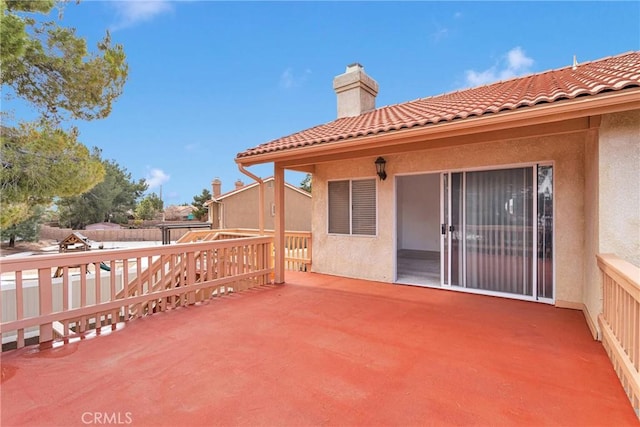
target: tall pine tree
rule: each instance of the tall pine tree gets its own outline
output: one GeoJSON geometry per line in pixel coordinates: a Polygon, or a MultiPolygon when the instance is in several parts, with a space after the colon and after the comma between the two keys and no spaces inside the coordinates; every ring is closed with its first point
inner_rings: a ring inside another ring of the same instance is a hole
{"type": "Polygon", "coordinates": [[[0,78],[3,98],[2,127],[0,134],[0,227],[6,228],[14,226],[27,219],[37,206],[49,205],[55,197],[79,194],[92,188],[104,178],[104,168],[79,141],[76,129],[62,127],[66,120],[90,120],[104,118],[111,112],[113,102],[121,94],[128,75],[128,69],[122,45],[112,45],[109,33],[98,44],[96,53],[89,52],[85,40],[75,34],[75,29],[60,27],[55,20],[48,20],[59,3],[53,0],[0,0],[0,78]],[[19,118],[12,118],[11,101],[14,97],[26,102],[40,115],[34,122],[27,123],[19,118]]]}

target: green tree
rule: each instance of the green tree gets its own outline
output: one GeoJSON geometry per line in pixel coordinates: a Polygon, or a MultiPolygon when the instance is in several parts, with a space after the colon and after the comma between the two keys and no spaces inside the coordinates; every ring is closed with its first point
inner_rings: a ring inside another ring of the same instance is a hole
{"type": "Polygon", "coordinates": [[[307,174],[301,183],[299,188],[300,188],[310,193],[311,193],[312,189],[312,176],[311,174],[307,174]]]}
{"type": "Polygon", "coordinates": [[[88,52],[86,40],[76,35],[74,28],[60,27],[56,21],[40,21],[33,18],[34,13],[49,14],[58,2],[51,0],[0,0],[2,15],[0,19],[0,51],[1,69],[0,74],[2,85],[11,89],[12,93],[30,103],[41,114],[41,118],[49,122],[58,123],[66,118],[89,120],[107,117],[111,111],[113,102],[121,94],[128,75],[128,67],[122,46],[118,44],[112,45],[109,31],[97,45],[98,54],[88,52]]]}
{"type": "Polygon", "coordinates": [[[45,209],[41,206],[37,206],[32,211],[31,215],[25,220],[19,223],[6,228],[2,228],[0,231],[0,238],[4,241],[8,241],[9,247],[14,247],[16,239],[19,239],[30,242],[37,241],[39,237],[40,226],[42,223],[45,209]]]}
{"type": "Polygon", "coordinates": [[[193,197],[193,201],[192,206],[195,208],[193,212],[194,217],[198,219],[198,220],[202,220],[206,218],[208,211],[207,207],[203,204],[212,199],[212,196],[209,190],[203,189],[201,194],[193,197]]]}
{"type": "Polygon", "coordinates": [[[135,211],[135,215],[136,219],[143,220],[150,220],[154,218],[158,213],[162,211],[163,207],[163,202],[156,193],[151,193],[141,200],[136,207],[135,211]]]}
{"type": "MultiPolygon", "coordinates": [[[[131,178],[131,174],[112,160],[103,160],[102,165],[105,170],[105,179],[87,192],[78,196],[60,198],[57,202],[61,225],[75,229],[83,229],[88,224],[99,222],[107,222],[126,223],[136,206],[137,201],[147,189],[147,185],[144,179],[135,181],[131,178]]],[[[92,156],[100,159],[100,150],[94,149],[92,156]]]]}
{"type": "Polygon", "coordinates": [[[55,196],[71,196],[87,191],[103,179],[104,169],[100,161],[92,157],[86,147],[77,141],[75,132],[66,133],[48,126],[38,126],[31,124],[22,124],[17,128],[3,128],[0,137],[0,202],[2,206],[0,213],[0,228],[7,228],[17,225],[37,206],[45,206],[51,204],[55,196]]]}
{"type": "Polygon", "coordinates": [[[0,146],[0,176],[2,212],[0,216],[0,227],[5,228],[18,224],[37,206],[45,205],[56,197],[65,197],[87,191],[103,179],[104,171],[101,164],[93,159],[86,147],[79,142],[76,128],[64,129],[60,125],[66,119],[87,120],[103,118],[110,113],[113,101],[122,93],[128,70],[122,45],[112,45],[109,33],[97,44],[97,53],[90,53],[87,49],[86,41],[75,34],[75,29],[60,27],[55,21],[45,21],[58,2],[51,0],[0,0],[0,80],[2,85],[3,123],[11,114],[11,99],[20,99],[28,103],[39,115],[36,121],[27,123],[17,118],[13,127],[2,127],[0,146]],[[45,20],[35,18],[36,14],[46,15],[45,20]]]}

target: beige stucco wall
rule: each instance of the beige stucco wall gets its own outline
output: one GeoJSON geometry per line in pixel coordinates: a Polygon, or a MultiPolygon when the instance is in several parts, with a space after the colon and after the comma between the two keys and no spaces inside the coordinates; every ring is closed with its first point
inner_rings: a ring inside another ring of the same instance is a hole
{"type": "Polygon", "coordinates": [[[612,253],[640,267],[640,110],[606,115],[602,118],[600,129],[594,138],[588,139],[585,148],[585,259],[584,304],[593,327],[597,329],[597,315],[602,311],[602,278],[595,261],[597,253],[612,253]]]}
{"type": "Polygon", "coordinates": [[[388,178],[384,181],[378,181],[378,236],[372,237],[327,235],[327,180],[375,176],[374,157],[317,165],[314,175],[313,194],[313,271],[350,277],[357,277],[388,282],[393,281],[395,257],[394,251],[395,213],[394,178],[395,174],[431,172],[553,161],[555,168],[556,284],[556,301],[581,304],[583,299],[584,249],[584,168],[585,132],[571,134],[467,145],[446,149],[436,149],[386,156],[388,178]]]}
{"type": "MultiPolygon", "coordinates": [[[[259,194],[258,185],[231,195],[221,200],[223,212],[223,218],[221,228],[246,228],[255,229],[259,228],[259,214],[258,210],[259,194]]],[[[285,187],[285,229],[289,231],[311,231],[311,197],[289,187],[285,187]]],[[[266,181],[265,186],[265,229],[274,230],[274,212],[272,208],[274,201],[274,190],[273,181],[266,181]]],[[[213,221],[215,228],[218,221],[213,221]]]]}
{"type": "Polygon", "coordinates": [[[607,115],[603,117],[601,125],[598,150],[600,196],[599,201],[599,250],[603,253],[613,253],[640,268],[640,110],[630,112],[607,115]]]}

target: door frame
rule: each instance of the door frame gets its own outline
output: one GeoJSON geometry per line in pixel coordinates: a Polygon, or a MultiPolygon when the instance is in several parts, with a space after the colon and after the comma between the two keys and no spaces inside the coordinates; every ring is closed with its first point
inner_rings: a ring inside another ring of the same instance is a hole
{"type": "MultiPolygon", "coordinates": [[[[549,304],[555,304],[557,294],[556,277],[557,273],[556,264],[556,219],[557,199],[555,195],[555,184],[556,166],[554,160],[543,161],[472,167],[460,168],[452,168],[444,170],[424,171],[395,174],[394,187],[394,202],[395,206],[394,213],[395,218],[394,237],[394,267],[393,276],[396,283],[398,278],[397,258],[398,226],[398,180],[401,176],[440,174],[440,226],[445,223],[444,218],[444,184],[443,177],[446,173],[450,177],[452,173],[462,173],[462,185],[464,190],[466,172],[501,170],[532,167],[533,171],[533,185],[534,195],[532,199],[533,223],[532,240],[531,244],[532,254],[536,253],[538,245],[537,196],[537,167],[542,166],[552,166],[554,171],[553,191],[554,195],[552,210],[552,257],[551,262],[553,273],[551,277],[553,298],[538,297],[537,273],[537,256],[531,256],[532,280],[532,296],[515,294],[497,291],[491,291],[444,284],[445,277],[444,248],[444,239],[448,239],[447,263],[449,282],[451,273],[451,245],[450,230],[445,237],[440,233],[440,252],[441,256],[440,269],[440,285],[436,286],[428,284],[419,285],[422,286],[484,295],[497,296],[506,298],[538,302],[549,304]]],[[[466,274],[465,269],[466,259],[465,238],[462,238],[462,271],[463,281],[466,274]]],[[[448,188],[447,207],[450,218],[451,212],[451,187],[450,182],[448,188]]],[[[462,210],[464,215],[464,196],[462,210]]],[[[464,217],[461,221],[464,225],[464,217]]]]}

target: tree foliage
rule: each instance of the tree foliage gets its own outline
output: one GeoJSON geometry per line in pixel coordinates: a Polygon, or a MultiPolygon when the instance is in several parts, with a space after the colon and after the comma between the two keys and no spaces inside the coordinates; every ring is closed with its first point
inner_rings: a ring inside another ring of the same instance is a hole
{"type": "MultiPolygon", "coordinates": [[[[131,178],[131,174],[112,160],[103,160],[102,165],[105,171],[104,180],[83,195],[61,198],[57,203],[61,225],[75,229],[83,229],[86,225],[99,222],[107,222],[126,223],[129,216],[135,208],[137,201],[147,189],[147,185],[144,179],[135,181],[131,178]]],[[[92,156],[99,159],[101,154],[99,150],[95,149],[92,156]]]]}
{"type": "Polygon", "coordinates": [[[69,196],[81,193],[91,188],[104,178],[104,169],[100,161],[92,157],[86,147],[77,141],[75,133],[68,133],[46,126],[37,127],[30,124],[23,124],[14,129],[3,128],[0,137],[0,201],[2,205],[0,212],[0,227],[5,228],[14,226],[29,215],[30,209],[36,206],[50,204],[55,196],[69,196]]]}
{"type": "Polygon", "coordinates": [[[124,51],[121,45],[112,45],[108,32],[97,46],[97,53],[89,53],[85,40],[75,34],[75,29],[60,27],[57,22],[36,19],[34,14],[46,15],[45,20],[59,2],[52,0],[0,0],[0,80],[2,84],[3,120],[10,115],[10,101],[16,97],[25,101],[40,115],[34,123],[27,123],[16,117],[16,126],[2,128],[0,146],[0,184],[2,192],[1,201],[0,228],[16,226],[38,206],[49,204],[55,197],[66,197],[79,194],[93,187],[104,178],[104,168],[78,140],[77,130],[73,128],[65,130],[60,125],[67,119],[91,120],[106,117],[111,111],[113,102],[122,92],[128,72],[124,51]]]}
{"type": "Polygon", "coordinates": [[[299,188],[308,192],[311,193],[312,189],[312,176],[311,174],[307,174],[301,183],[299,188]]]}
{"type": "Polygon", "coordinates": [[[138,204],[135,209],[135,218],[141,220],[150,220],[154,218],[157,214],[163,210],[163,202],[156,193],[151,193],[141,200],[138,204]]]}
{"type": "Polygon", "coordinates": [[[205,188],[200,195],[193,196],[193,201],[192,206],[195,208],[193,212],[194,217],[199,220],[203,220],[207,217],[208,209],[204,204],[208,201],[212,199],[212,196],[209,190],[205,188]]]}
{"type": "Polygon", "coordinates": [[[76,35],[74,28],[60,27],[56,21],[40,21],[31,17],[33,13],[48,14],[57,3],[52,0],[37,1],[23,0],[0,0],[3,15],[0,19],[0,56],[1,66],[0,77],[3,86],[9,86],[15,95],[25,100],[38,110],[44,120],[55,123],[68,119],[91,120],[108,116],[111,111],[113,102],[121,94],[128,75],[128,68],[123,47],[118,44],[112,45],[109,32],[97,45],[97,53],[88,52],[86,40],[76,35]]]}
{"type": "Polygon", "coordinates": [[[4,241],[8,241],[9,248],[15,246],[16,239],[29,242],[37,241],[39,237],[40,226],[43,222],[44,208],[38,205],[25,220],[9,227],[0,229],[0,238],[4,241]]]}

